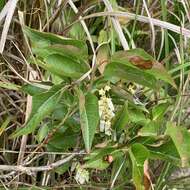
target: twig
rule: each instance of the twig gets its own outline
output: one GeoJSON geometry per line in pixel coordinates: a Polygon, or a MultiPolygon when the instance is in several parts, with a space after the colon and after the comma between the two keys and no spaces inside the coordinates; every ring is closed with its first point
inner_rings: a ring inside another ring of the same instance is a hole
{"type": "Polygon", "coordinates": [[[40,186],[35,186],[34,184],[30,184],[21,182],[13,182],[13,184],[20,185],[24,186],[22,185],[27,186],[28,186],[29,189],[41,190],[46,190],[46,188],[38,187],[40,186]],[[30,187],[31,188],[29,188],[29,187],[30,187]]]}
{"type": "MultiPolygon", "coordinates": [[[[53,170],[54,169],[64,164],[72,159],[77,155],[75,154],[73,154],[63,159],[58,161],[45,166],[33,167],[27,167],[20,165],[16,166],[10,165],[0,165],[0,170],[3,171],[14,171],[26,173],[30,175],[34,172],[45,171],[53,170]]],[[[81,154],[83,152],[82,150],[81,154]]]]}
{"type": "MultiPolygon", "coordinates": [[[[46,152],[34,151],[36,152],[32,151],[24,151],[25,154],[31,154],[29,153],[39,154],[43,154],[41,153],[48,155],[46,154],[53,155],[71,155],[72,154],[79,155],[83,154],[84,155],[89,154],[87,153],[83,152],[85,153],[75,152],[76,153],[68,152],[46,152]]],[[[0,148],[0,153],[7,153],[18,154],[20,151],[11,150],[1,149],[0,148]]],[[[90,153],[93,154],[97,154],[95,153],[90,153]]]]}
{"type": "Polygon", "coordinates": [[[145,16],[139,15],[137,15],[133,13],[117,11],[112,11],[114,12],[104,12],[94,13],[84,17],[77,21],[75,22],[80,22],[78,21],[83,20],[96,17],[105,16],[125,17],[132,20],[136,20],[135,19],[141,22],[148,23],[150,22],[150,19],[151,19],[152,23],[156,26],[158,26],[162,28],[167,29],[190,38],[190,30],[186,29],[186,28],[175,25],[167,22],[156,19],[153,18],[149,18],[145,16]]]}
{"type": "Polygon", "coordinates": [[[9,190],[1,179],[0,180],[0,181],[3,186],[5,190],[9,190]]]}
{"type": "Polygon", "coordinates": [[[11,173],[0,175],[0,179],[8,179],[9,177],[9,179],[13,177],[14,176],[16,172],[14,171],[9,172],[11,173]]]}

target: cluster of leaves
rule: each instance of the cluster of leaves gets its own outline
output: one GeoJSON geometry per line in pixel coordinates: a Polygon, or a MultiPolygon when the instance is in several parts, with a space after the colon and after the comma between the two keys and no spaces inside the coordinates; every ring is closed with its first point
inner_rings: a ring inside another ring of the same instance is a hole
{"type": "MultiPolygon", "coordinates": [[[[24,85],[21,89],[33,97],[32,110],[31,114],[26,126],[17,130],[11,135],[13,138],[31,133],[35,134],[36,140],[44,145],[48,151],[55,151],[66,152],[77,148],[77,150],[85,148],[87,154],[78,161],[83,169],[96,169],[100,170],[111,169],[111,187],[122,181],[121,188],[127,184],[134,185],[137,190],[143,189],[152,183],[148,175],[145,171],[145,163],[157,160],[163,160],[177,166],[189,166],[190,160],[190,135],[186,128],[180,126],[176,126],[175,123],[166,121],[171,111],[170,106],[171,102],[166,100],[157,102],[154,104],[151,100],[155,93],[162,93],[166,84],[171,86],[175,89],[177,88],[172,78],[162,64],[157,61],[142,49],[136,49],[115,52],[106,63],[105,69],[101,69],[102,65],[91,68],[89,62],[91,58],[88,53],[88,48],[84,41],[61,37],[50,33],[44,33],[25,27],[24,32],[30,39],[34,56],[30,58],[30,62],[38,65],[44,69],[45,75],[53,82],[43,82],[24,85]],[[108,96],[112,99],[115,109],[115,116],[112,120],[112,135],[108,136],[99,131],[99,107],[98,103],[99,95],[99,90],[107,85],[111,87],[108,96]],[[127,87],[131,83],[135,83],[139,89],[138,94],[132,94],[127,87]],[[145,183],[144,177],[148,179],[149,183],[145,183]],[[83,77],[89,70],[92,71],[83,77]],[[80,141],[81,133],[83,141],[80,141]],[[148,104],[141,103],[142,100],[148,104]]],[[[63,170],[60,169],[62,174],[68,170],[72,163],[67,163],[63,170]]]]}

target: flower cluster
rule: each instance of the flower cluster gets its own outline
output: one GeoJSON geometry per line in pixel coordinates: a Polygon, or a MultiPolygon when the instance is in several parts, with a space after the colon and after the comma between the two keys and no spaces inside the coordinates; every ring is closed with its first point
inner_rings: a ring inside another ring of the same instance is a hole
{"type": "Polygon", "coordinates": [[[99,107],[100,123],[100,132],[105,132],[106,135],[110,136],[111,134],[111,120],[114,116],[115,115],[114,112],[114,106],[112,102],[111,98],[109,98],[106,96],[106,92],[108,92],[111,88],[109,86],[105,86],[104,89],[99,90],[100,99],[99,102],[99,107]]]}
{"type": "Polygon", "coordinates": [[[89,173],[86,169],[82,168],[82,167],[79,163],[76,167],[76,171],[75,180],[78,182],[76,183],[83,184],[84,184],[84,183],[89,181],[89,173]]]}

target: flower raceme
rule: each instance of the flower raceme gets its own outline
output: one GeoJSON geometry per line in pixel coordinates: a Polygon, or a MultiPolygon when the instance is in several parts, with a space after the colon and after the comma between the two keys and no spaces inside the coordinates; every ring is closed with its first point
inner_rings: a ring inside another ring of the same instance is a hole
{"type": "Polygon", "coordinates": [[[100,132],[104,132],[106,135],[110,136],[112,134],[111,125],[111,121],[114,116],[115,116],[114,111],[114,106],[112,102],[111,98],[107,97],[106,92],[107,92],[111,89],[110,86],[105,86],[105,87],[99,90],[100,99],[98,103],[99,103],[99,107],[100,123],[100,132]]]}

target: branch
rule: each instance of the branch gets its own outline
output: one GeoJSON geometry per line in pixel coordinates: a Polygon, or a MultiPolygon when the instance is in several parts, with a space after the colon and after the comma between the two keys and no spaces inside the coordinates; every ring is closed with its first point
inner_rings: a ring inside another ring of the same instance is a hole
{"type": "MultiPolygon", "coordinates": [[[[27,167],[20,165],[17,166],[13,165],[15,166],[9,165],[0,165],[0,170],[3,171],[14,171],[26,173],[29,175],[30,175],[34,172],[45,171],[49,171],[54,169],[66,163],[67,162],[68,162],[76,156],[76,154],[74,153],[69,156],[64,158],[64,159],[57,161],[46,166],[32,167],[27,167]]],[[[79,152],[81,153],[84,151],[79,152]]]]}
{"type": "Polygon", "coordinates": [[[152,21],[153,25],[158,26],[164,29],[167,29],[174,32],[182,35],[188,38],[190,38],[190,30],[186,28],[167,22],[152,18],[149,18],[145,16],[139,15],[137,15],[133,13],[117,11],[112,11],[114,12],[100,12],[91,14],[83,17],[74,23],[72,24],[74,24],[80,21],[81,20],[83,20],[96,17],[106,16],[110,16],[121,17],[133,20],[137,19],[136,20],[141,22],[148,23],[150,22],[150,20],[152,21]]]}

